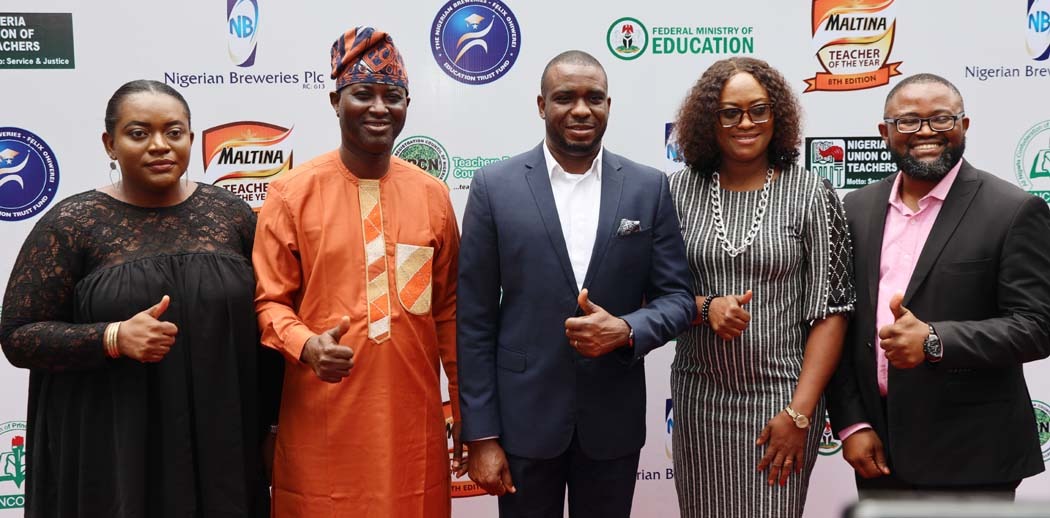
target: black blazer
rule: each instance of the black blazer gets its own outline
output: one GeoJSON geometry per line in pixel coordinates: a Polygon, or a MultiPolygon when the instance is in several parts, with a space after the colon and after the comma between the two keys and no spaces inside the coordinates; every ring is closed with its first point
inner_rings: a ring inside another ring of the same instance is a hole
{"type": "Polygon", "coordinates": [[[918,318],[934,326],[945,347],[941,363],[924,363],[910,370],[889,368],[885,414],[877,387],[875,356],[877,345],[876,310],[883,231],[894,175],[845,196],[844,203],[854,248],[857,302],[847,334],[842,361],[827,391],[830,418],[835,432],[863,420],[872,424],[885,446],[891,469],[900,480],[919,485],[959,485],[1000,483],[1019,480],[1044,470],[1032,407],[1021,364],[1050,356],[1050,213],[1046,202],[964,162],[920,254],[902,303],[918,318]]]}
{"type": "Polygon", "coordinates": [[[669,192],[668,179],[663,173],[607,151],[602,156],[601,200],[597,235],[583,287],[589,290],[590,300],[629,323],[635,334],[634,348],[621,348],[599,358],[582,358],[567,342],[564,320],[577,314],[578,291],[559,220],[542,146],[476,171],[463,219],[457,297],[457,332],[459,391],[464,441],[497,436],[506,452],[525,458],[552,458],[566,451],[575,432],[582,450],[593,459],[611,459],[638,452],[645,440],[645,388],[644,355],[687,329],[696,311],[680,226],[669,192]],[[638,222],[633,230],[619,231],[622,220],[638,222]]]}

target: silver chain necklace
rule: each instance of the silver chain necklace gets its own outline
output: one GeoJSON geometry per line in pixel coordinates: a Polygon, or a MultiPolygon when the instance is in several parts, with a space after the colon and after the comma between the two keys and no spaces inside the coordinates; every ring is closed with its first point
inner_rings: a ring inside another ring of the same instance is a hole
{"type": "Polygon", "coordinates": [[[735,246],[728,238],[722,214],[719,173],[716,171],[712,173],[711,194],[714,220],[716,233],[723,249],[729,256],[734,258],[745,251],[753,242],[759,231],[768,205],[770,184],[775,170],[771,167],[767,171],[765,181],[760,196],[759,203],[755,210],[751,226],[744,240],[739,246],[735,246]]]}

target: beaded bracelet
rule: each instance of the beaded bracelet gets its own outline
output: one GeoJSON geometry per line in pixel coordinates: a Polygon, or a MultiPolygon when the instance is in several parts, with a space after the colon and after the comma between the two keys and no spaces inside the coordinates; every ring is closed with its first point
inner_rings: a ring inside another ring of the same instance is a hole
{"type": "Polygon", "coordinates": [[[711,304],[714,299],[722,295],[708,295],[705,299],[702,305],[700,313],[701,320],[705,323],[710,324],[709,313],[711,304]]]}

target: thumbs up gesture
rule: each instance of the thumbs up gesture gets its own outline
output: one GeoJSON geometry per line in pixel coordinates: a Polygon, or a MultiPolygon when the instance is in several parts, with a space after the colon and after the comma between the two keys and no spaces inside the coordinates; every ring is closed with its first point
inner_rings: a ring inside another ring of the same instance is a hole
{"type": "Polygon", "coordinates": [[[914,368],[925,360],[924,343],[929,334],[929,328],[928,324],[916,318],[913,313],[902,305],[903,295],[899,293],[890,298],[889,307],[894,317],[894,323],[883,327],[879,330],[880,346],[885,352],[885,356],[891,365],[899,369],[907,369],[914,368]]]}
{"type": "Polygon", "coordinates": [[[169,352],[174,343],[178,330],[175,324],[158,320],[170,306],[170,297],[165,294],[158,303],[151,307],[136,314],[132,318],[121,323],[117,336],[117,344],[120,354],[144,363],[158,362],[169,352]]]}
{"type": "Polygon", "coordinates": [[[709,325],[716,334],[724,340],[729,341],[741,336],[748,326],[750,321],[750,314],[744,307],[753,299],[753,293],[750,289],[743,294],[722,296],[712,299],[708,312],[709,325]]]}
{"type": "Polygon", "coordinates": [[[336,326],[320,334],[309,338],[304,346],[299,360],[312,367],[316,375],[323,381],[330,383],[338,383],[348,376],[353,365],[353,349],[338,342],[349,329],[350,323],[349,316],[344,315],[336,326]]]}
{"type": "Polygon", "coordinates": [[[583,356],[592,358],[601,356],[628,344],[631,328],[625,321],[608,313],[600,306],[589,299],[589,293],[587,289],[582,289],[578,297],[578,304],[584,316],[568,318],[565,322],[566,334],[570,345],[574,348],[583,356]]]}

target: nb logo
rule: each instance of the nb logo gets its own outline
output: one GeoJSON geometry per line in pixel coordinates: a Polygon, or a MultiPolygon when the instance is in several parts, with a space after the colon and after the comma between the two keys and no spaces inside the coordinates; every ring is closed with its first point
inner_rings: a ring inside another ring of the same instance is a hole
{"type": "Polygon", "coordinates": [[[230,34],[240,38],[250,38],[255,32],[254,20],[246,16],[238,16],[231,19],[229,25],[230,34]]]}

